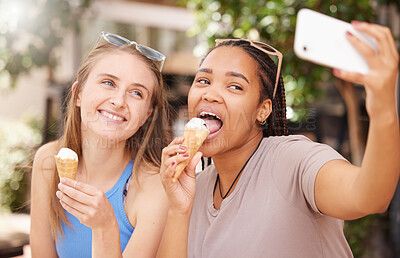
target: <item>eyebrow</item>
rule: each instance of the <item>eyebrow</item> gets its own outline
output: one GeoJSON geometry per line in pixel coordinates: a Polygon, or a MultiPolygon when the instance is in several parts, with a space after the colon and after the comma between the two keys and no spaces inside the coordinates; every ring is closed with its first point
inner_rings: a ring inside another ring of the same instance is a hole
{"type": "MultiPolygon", "coordinates": [[[[111,74],[106,73],[102,73],[100,74],[96,77],[101,77],[103,76],[110,77],[115,80],[118,81],[120,81],[119,77],[116,76],[111,74]]],[[[134,82],[134,83],[129,84],[131,85],[143,88],[147,91],[149,92],[148,88],[145,86],[143,84],[134,82]]]]}
{"type": "MultiPolygon", "coordinates": [[[[249,81],[243,74],[236,72],[230,71],[226,73],[226,76],[230,76],[237,77],[243,79],[248,83],[249,83],[249,81]]],[[[213,73],[212,69],[208,68],[201,68],[196,72],[203,72],[212,74],[213,73]]]]}
{"type": "Polygon", "coordinates": [[[227,76],[231,76],[238,77],[243,79],[248,83],[249,83],[248,79],[242,74],[235,72],[229,71],[231,72],[227,72],[226,74],[227,76]]]}
{"type": "Polygon", "coordinates": [[[211,73],[212,75],[212,72],[213,74],[212,69],[208,68],[201,68],[196,72],[200,72],[211,73]]]}

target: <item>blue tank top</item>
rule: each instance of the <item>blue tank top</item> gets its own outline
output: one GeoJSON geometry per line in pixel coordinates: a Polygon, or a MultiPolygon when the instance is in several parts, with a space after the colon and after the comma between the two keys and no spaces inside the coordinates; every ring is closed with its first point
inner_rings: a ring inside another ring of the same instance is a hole
{"type": "MultiPolygon", "coordinates": [[[[92,257],[92,229],[80,223],[76,217],[66,211],[65,212],[67,217],[73,228],[68,227],[62,222],[62,227],[65,235],[63,239],[60,237],[58,243],[56,240],[56,247],[57,253],[60,258],[69,258],[92,257]]],[[[117,219],[119,227],[121,250],[123,252],[135,228],[130,223],[125,213],[124,206],[123,194],[125,187],[125,185],[132,173],[133,161],[130,161],[117,182],[106,194],[106,196],[113,207],[115,215],[117,219]]]]}

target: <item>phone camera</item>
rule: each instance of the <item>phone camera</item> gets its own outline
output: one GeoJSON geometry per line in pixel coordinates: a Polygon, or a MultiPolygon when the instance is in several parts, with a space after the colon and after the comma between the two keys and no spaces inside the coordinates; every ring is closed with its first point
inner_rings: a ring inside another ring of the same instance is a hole
{"type": "Polygon", "coordinates": [[[307,47],[305,46],[303,46],[303,51],[307,52],[305,51],[307,51],[307,47]]]}

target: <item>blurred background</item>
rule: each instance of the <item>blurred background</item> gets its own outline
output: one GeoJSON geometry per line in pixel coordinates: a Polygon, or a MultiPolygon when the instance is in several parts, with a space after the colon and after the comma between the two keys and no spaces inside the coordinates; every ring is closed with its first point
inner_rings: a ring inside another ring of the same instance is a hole
{"type": "MultiPolygon", "coordinates": [[[[35,152],[39,146],[58,137],[62,131],[66,92],[73,82],[82,58],[95,43],[101,31],[112,32],[156,49],[167,55],[163,73],[174,115],[170,122],[175,135],[180,135],[187,120],[186,97],[201,57],[213,45],[214,39],[224,37],[244,37],[270,43],[284,54],[282,73],[286,88],[290,134],[303,133],[315,141],[326,143],[330,145],[355,164],[360,164],[364,150],[368,124],[368,119],[364,105],[365,92],[362,87],[334,79],[330,69],[299,60],[293,53],[293,45],[297,11],[303,8],[309,8],[346,21],[357,20],[373,22],[390,27],[399,47],[400,23],[400,0],[343,0],[339,1],[305,0],[278,0],[274,1],[258,0],[160,0],[138,1],[128,0],[0,0],[0,257],[22,256],[30,258],[29,243],[29,196],[32,160],[35,152]]],[[[398,190],[387,213],[345,222],[345,233],[355,257],[400,257],[400,194],[398,190]]]]}

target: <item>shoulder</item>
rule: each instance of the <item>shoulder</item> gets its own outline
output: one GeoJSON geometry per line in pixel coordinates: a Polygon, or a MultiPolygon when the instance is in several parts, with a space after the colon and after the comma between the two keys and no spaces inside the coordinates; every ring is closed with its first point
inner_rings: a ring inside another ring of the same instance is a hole
{"type": "MultiPolygon", "coordinates": [[[[34,161],[43,161],[49,163],[50,157],[54,161],[54,155],[58,154],[57,153],[57,150],[59,145],[58,141],[52,141],[54,142],[50,142],[43,145],[38,149],[35,155],[34,161]]],[[[55,162],[53,162],[54,163],[55,165],[55,162]]]]}
{"type": "Polygon", "coordinates": [[[139,175],[138,177],[141,190],[142,193],[146,193],[146,195],[151,196],[157,196],[161,197],[166,196],[161,180],[161,177],[158,169],[153,168],[149,169],[148,169],[139,175]]]}
{"type": "Polygon", "coordinates": [[[336,151],[328,145],[311,141],[310,139],[302,135],[291,135],[289,136],[277,136],[264,138],[260,146],[260,149],[256,155],[256,161],[261,165],[263,169],[271,171],[272,175],[278,177],[286,177],[289,173],[296,177],[298,172],[307,171],[312,167],[311,170],[318,169],[317,167],[333,159],[343,159],[343,157],[336,151]]]}
{"type": "Polygon", "coordinates": [[[280,157],[284,157],[299,158],[305,155],[312,149],[317,147],[322,148],[326,148],[331,149],[329,145],[314,142],[305,136],[301,135],[291,135],[287,136],[272,136],[264,138],[261,143],[259,152],[261,152],[269,157],[274,157],[272,156],[280,157]]]}
{"type": "MultiPolygon", "coordinates": [[[[56,154],[58,147],[58,142],[50,142],[40,147],[37,151],[34,158],[33,164],[31,184],[33,189],[31,191],[32,195],[31,199],[33,204],[39,202],[43,205],[48,205],[48,200],[51,198],[49,193],[51,192],[54,186],[56,175],[58,178],[54,156],[56,154]]],[[[45,206],[41,206],[42,208],[45,206]]]]}
{"type": "Polygon", "coordinates": [[[217,174],[216,168],[215,168],[214,164],[210,164],[212,165],[207,166],[204,170],[196,174],[196,192],[200,191],[210,183],[215,181],[217,174]]]}
{"type": "Polygon", "coordinates": [[[313,144],[314,142],[310,140],[310,139],[303,135],[290,135],[286,136],[273,136],[267,137],[263,139],[260,147],[266,148],[279,147],[286,147],[296,145],[306,144],[305,145],[309,144],[313,144]]]}
{"type": "Polygon", "coordinates": [[[57,153],[57,150],[59,145],[58,141],[52,141],[54,142],[47,143],[41,146],[37,151],[34,158],[33,165],[33,174],[36,175],[40,173],[43,176],[47,177],[53,174],[53,170],[54,171],[56,166],[55,162],[54,157],[57,153]]]}
{"type": "Polygon", "coordinates": [[[137,177],[137,181],[135,177],[130,183],[127,199],[128,208],[130,214],[134,214],[135,217],[144,216],[149,216],[149,214],[157,215],[157,214],[161,215],[164,213],[166,214],[168,207],[168,199],[162,184],[159,172],[156,168],[141,168],[137,177]]]}

